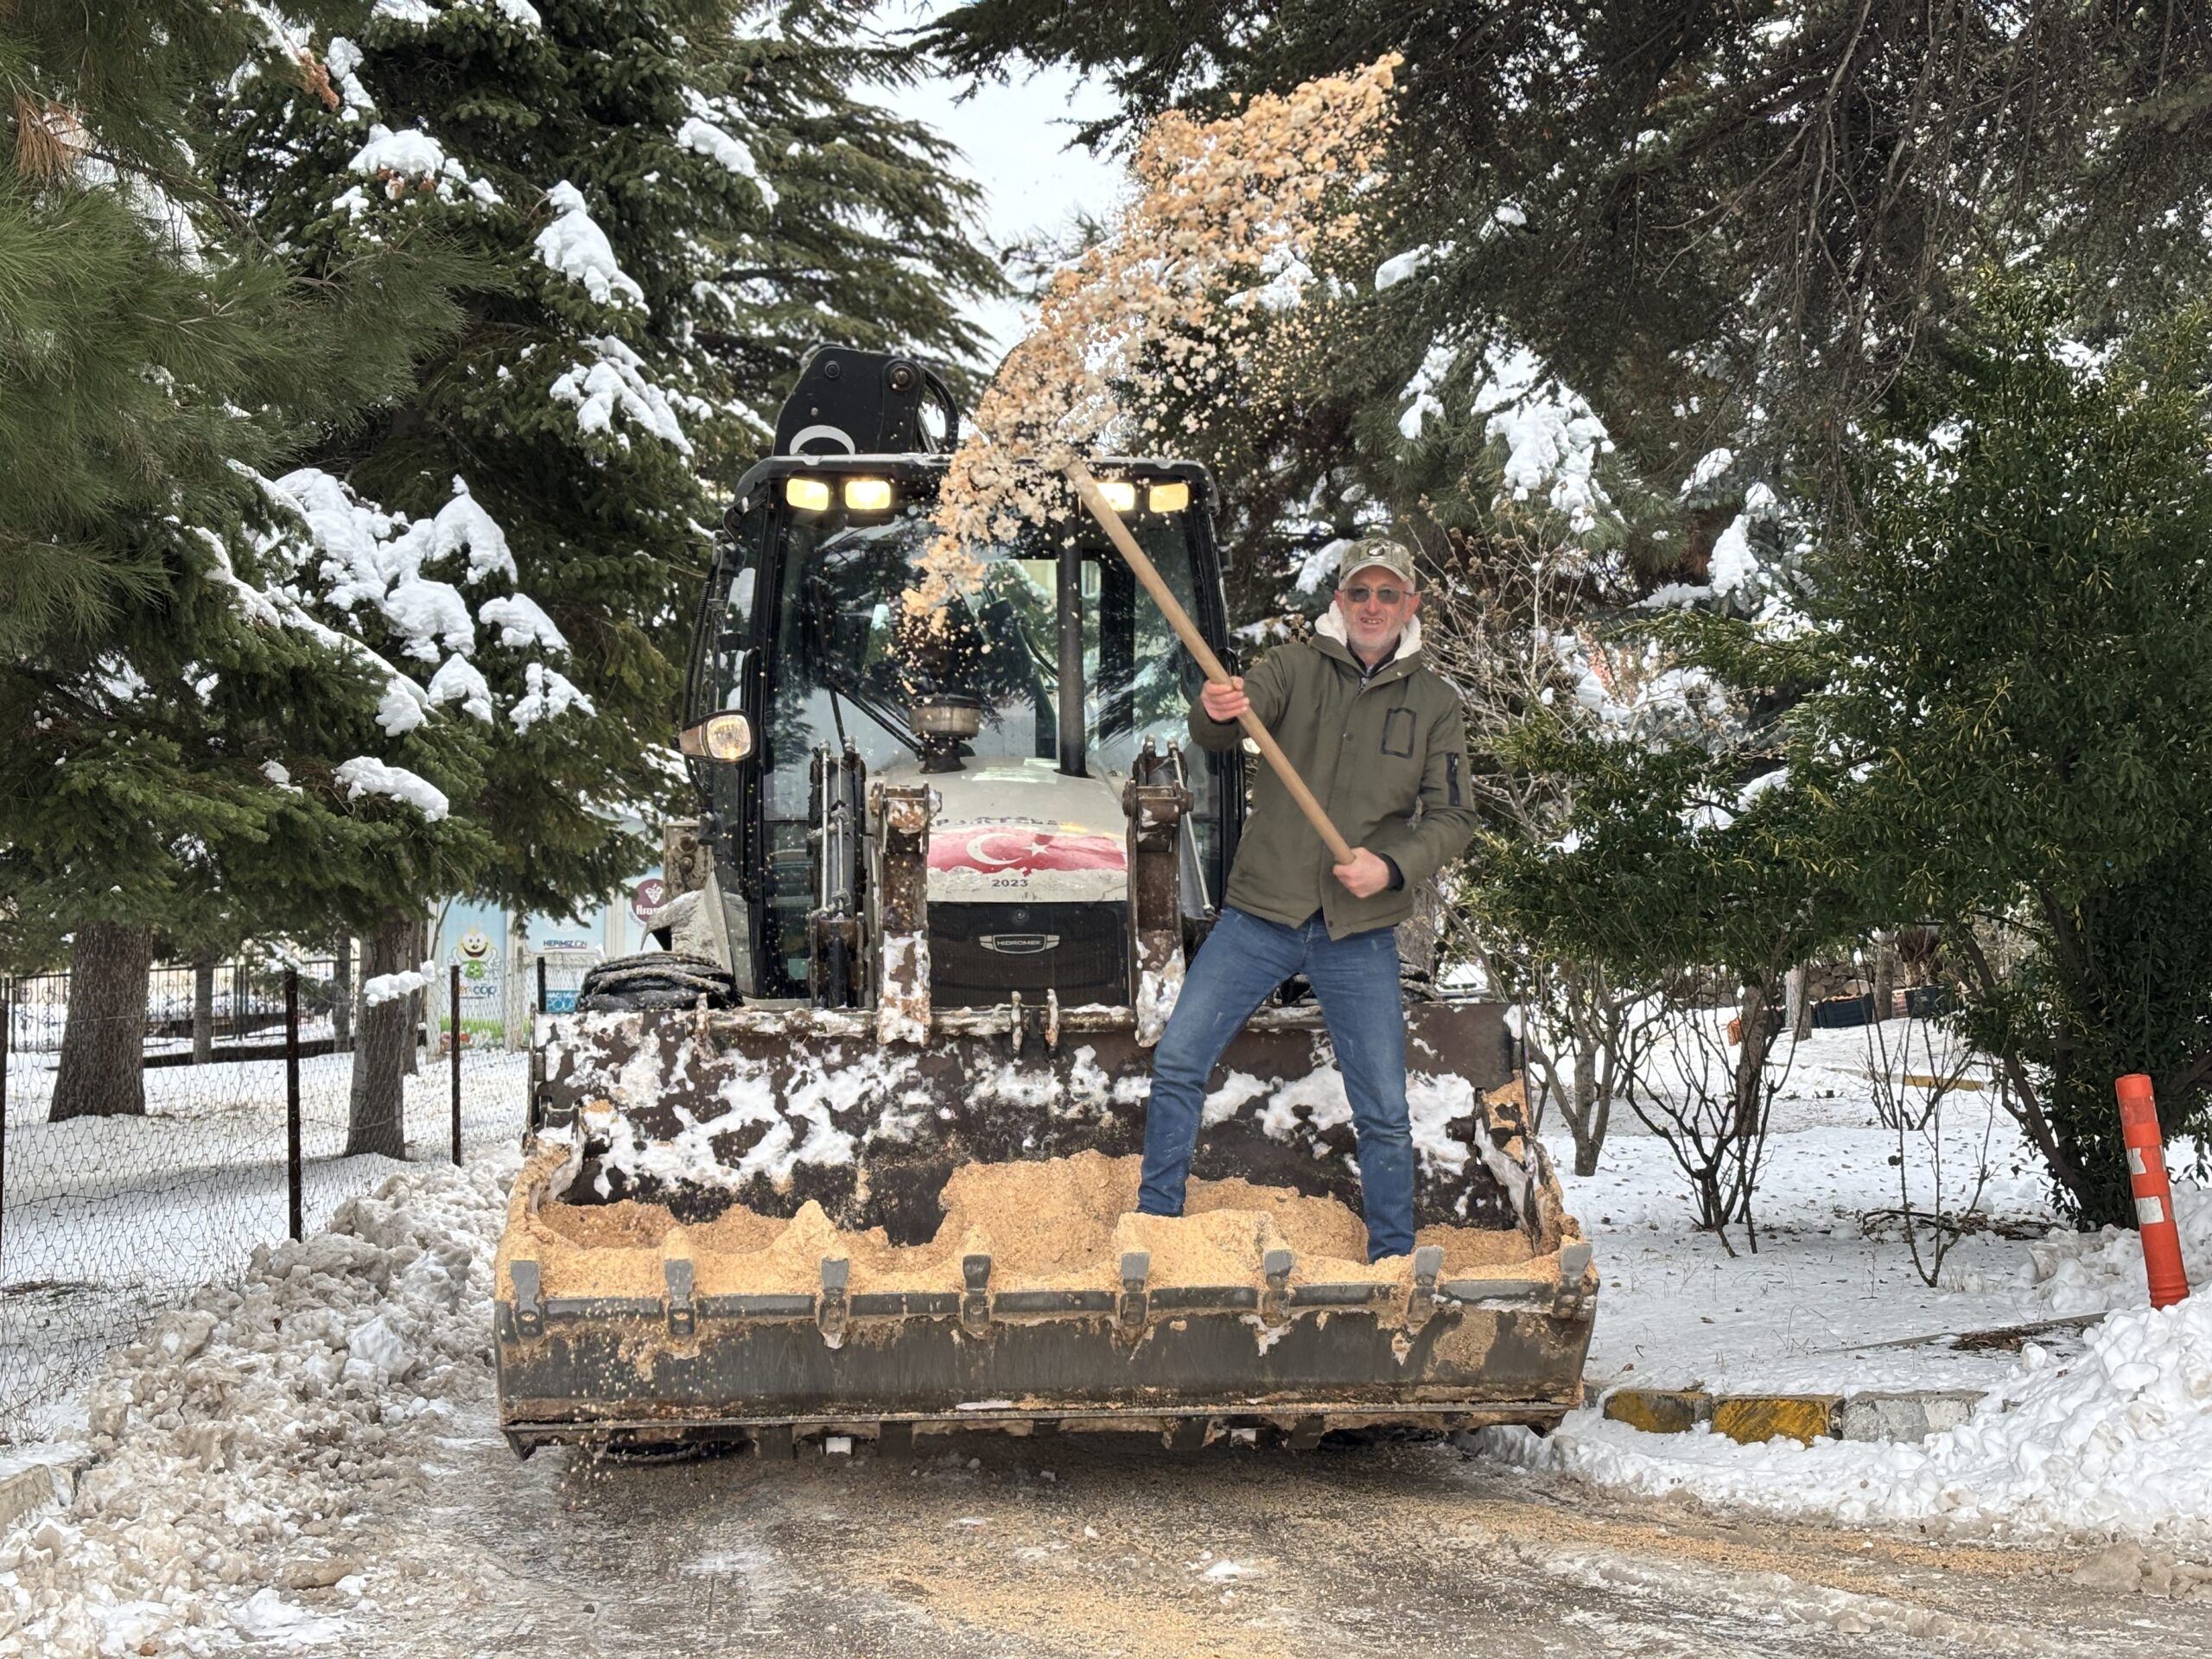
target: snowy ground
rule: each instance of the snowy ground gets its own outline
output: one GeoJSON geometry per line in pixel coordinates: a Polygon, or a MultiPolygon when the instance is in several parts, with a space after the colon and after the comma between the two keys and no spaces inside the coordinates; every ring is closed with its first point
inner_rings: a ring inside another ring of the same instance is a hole
{"type": "MultiPolygon", "coordinates": [[[[996,1441],[916,1459],[773,1470],[747,1459],[669,1471],[606,1465],[558,1449],[518,1466],[497,1437],[487,1345],[489,1268],[512,1154],[492,1149],[460,1171],[423,1162],[338,1205],[327,1235],[268,1249],[167,1314],[82,1396],[84,1433],[99,1457],[68,1504],[0,1543],[0,1656],[319,1648],[346,1654],[780,1652],[799,1654],[1464,1652],[1470,1620],[1571,1653],[1891,1653],[1903,1636],[1927,1652],[2212,1652],[2198,1605],[2172,1618],[2123,1590],[2202,1598],[2212,1579],[2212,1300],[2120,1314],[2084,1334],[1990,1357],[1887,1344],[2143,1300],[2133,1239],[1970,1240],[1939,1290],[1923,1285],[1895,1237],[1866,1237],[1859,1212],[1895,1204],[1894,1136],[1869,1124],[1855,1033],[1807,1044],[1775,1137],[1760,1252],[1732,1258],[1694,1230],[1661,1147],[1623,1125],[1599,1177],[1573,1185],[1605,1272],[1592,1377],[1746,1388],[1969,1384],[1995,1391],[1969,1425],[1920,1446],[1739,1446],[1708,1435],[1637,1436],[1580,1413],[1548,1440],[1493,1431],[1471,1459],[1443,1445],[1260,1461],[1224,1452],[1199,1470],[1163,1465],[1157,1444],[1127,1453],[996,1441]]],[[[2024,1170],[1985,1196],[1999,1215],[2039,1217],[2038,1188],[2024,1170]]],[[[2194,1271],[2205,1274],[2212,1207],[2190,1194],[2194,1271]]]]}
{"type": "MultiPolygon", "coordinates": [[[[1941,1143],[1950,1191],[1989,1166],[1981,1207],[2003,1229],[1970,1236],[1947,1258],[1936,1288],[1923,1282],[1892,1224],[1870,1237],[1860,1217],[1899,1205],[1899,1137],[1873,1115],[1865,1033],[1818,1032],[1797,1050],[1757,1205],[1764,1219],[1758,1253],[1729,1256],[1715,1240],[1693,1231],[1665,1147],[1633,1122],[1616,1126],[1597,1176],[1567,1179],[1570,1205],[1595,1236],[1605,1281],[1588,1376],[1594,1391],[1614,1384],[1759,1392],[1971,1388],[1988,1395],[1971,1422],[1923,1446],[1739,1446],[1708,1433],[1655,1437],[1580,1412],[1544,1443],[1514,1430],[1485,1437],[1493,1454],[1634,1491],[1682,1494],[1783,1515],[1928,1523],[2005,1535],[2126,1535],[2212,1552],[2212,1293],[2153,1315],[2135,1236],[2057,1231],[2032,1160],[1987,1091],[1951,1096],[1941,1143]],[[2024,1325],[2050,1325],[2024,1341],[1961,1351],[1947,1338],[2024,1325]],[[2125,1310],[2101,1325],[2082,1318],[2125,1310]]],[[[2191,1283],[2212,1287],[2212,1195],[2183,1180],[2175,1194],[2191,1283]]],[[[1933,1153],[1917,1135],[1906,1138],[1903,1166],[1925,1204],[1933,1153]]],[[[2170,1148],[2171,1165],[2193,1164],[2193,1147],[2170,1148]]],[[[1563,1163],[1572,1154],[1563,1139],[1549,1144],[1563,1163]]]]}
{"type": "MultiPolygon", "coordinates": [[[[6,1181],[0,1200],[0,1433],[22,1440],[66,1429],[77,1409],[67,1398],[72,1378],[201,1284],[236,1279],[255,1249],[287,1234],[285,1090],[282,1061],[229,1062],[146,1071],[147,1116],[46,1123],[55,1057],[18,1053],[10,1062],[6,1181]]],[[[390,1159],[343,1156],[351,1056],[323,1056],[302,1061],[303,1222],[319,1230],[343,1198],[365,1190],[397,1166],[390,1159]]],[[[526,1055],[464,1052],[463,1149],[516,1141],[521,1131],[527,1072],[526,1055]]],[[[407,1082],[406,1127],[416,1157],[447,1156],[450,1140],[450,1077],[434,1063],[407,1082]]]]}
{"type": "MultiPolygon", "coordinates": [[[[1979,1206],[1992,1228],[1966,1237],[1945,1260],[1938,1289],[1923,1281],[1893,1221],[1870,1236],[1861,1217],[1899,1207],[1899,1135],[1879,1123],[1870,1098],[1867,1036],[1846,1030],[1816,1032],[1798,1048],[1773,1114],[1771,1142],[1754,1207],[1760,1226],[1756,1253],[1732,1230],[1736,1255],[1692,1227],[1685,1184],[1665,1145],[1629,1115],[1616,1120],[1595,1176],[1573,1177],[1571,1144],[1563,1134],[1546,1134],[1573,1211],[1594,1239],[1605,1282],[1588,1375],[1592,1384],[1769,1391],[1838,1392],[1899,1388],[1993,1388],[2018,1357],[2004,1350],[1960,1352],[1933,1338],[2145,1305],[2148,1297],[2134,1236],[2092,1237],[2059,1231],[2037,1162],[1990,1091],[1955,1093],[1945,1103],[1942,1141],[1947,1207],[1959,1204],[1981,1166],[1991,1170],[1979,1206]]],[[[2189,1189],[2181,1194],[2195,1282],[2212,1275],[2212,1204],[2189,1189]]],[[[1920,1135],[1909,1135],[1903,1154],[1916,1207],[1931,1204],[1932,1151],[1920,1135]]],[[[2194,1150],[2183,1142],[2169,1151],[2177,1167],[2191,1161],[2194,1150]]],[[[1902,1020],[1887,1027],[1893,1057],[1902,1020]]]]}

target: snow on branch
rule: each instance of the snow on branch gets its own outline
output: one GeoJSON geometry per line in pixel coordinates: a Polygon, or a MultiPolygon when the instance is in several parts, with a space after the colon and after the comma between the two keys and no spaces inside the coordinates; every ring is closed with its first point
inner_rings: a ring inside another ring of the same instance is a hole
{"type": "Polygon", "coordinates": [[[687,456],[693,448],[683,430],[671,396],[645,378],[643,359],[620,340],[608,336],[592,336],[582,341],[598,356],[596,363],[575,365],[553,382],[548,391],[555,401],[576,407],[578,429],[586,435],[605,433],[624,449],[630,446],[627,434],[613,430],[614,416],[619,411],[687,456]]]}
{"type": "Polygon", "coordinates": [[[1474,413],[1487,416],[1486,435],[1507,447],[1502,474],[1504,494],[1519,502],[1536,499],[1566,517],[1575,534],[1586,536],[1614,506],[1595,474],[1599,458],[1615,448],[1604,424],[1585,399],[1560,382],[1527,347],[1492,345],[1485,353],[1483,378],[1474,401],[1474,413]]]}
{"type": "Polygon", "coordinates": [[[428,988],[435,982],[437,970],[435,963],[426,959],[417,969],[369,977],[362,982],[361,1001],[365,1007],[377,1007],[428,988]]]}
{"type": "Polygon", "coordinates": [[[631,304],[644,309],[645,299],[641,287],[620,269],[609,238],[592,217],[580,190],[565,180],[547,191],[547,201],[559,214],[536,238],[535,246],[541,261],[550,269],[582,284],[596,302],[618,308],[631,304]]]}
{"type": "MultiPolygon", "coordinates": [[[[439,141],[420,128],[396,132],[380,124],[370,127],[368,139],[348,162],[349,170],[379,181],[388,200],[400,202],[411,193],[429,192],[436,200],[454,200],[453,186],[461,185],[480,204],[496,207],[501,200],[494,188],[484,178],[471,179],[460,162],[448,156],[439,141]]],[[[345,203],[354,218],[366,207],[366,200],[350,191],[345,203]]]]}
{"type": "Polygon", "coordinates": [[[469,558],[464,581],[473,587],[493,574],[504,574],[512,583],[520,580],[504,530],[474,499],[464,479],[457,475],[453,480],[454,495],[434,519],[429,557],[437,558],[456,551],[466,551],[469,558]]]}
{"type": "Polygon", "coordinates": [[[574,708],[587,716],[596,715],[595,706],[584,693],[558,672],[534,662],[525,667],[525,693],[510,709],[510,720],[518,731],[526,730],[538,721],[555,717],[574,708]]]}
{"type": "Polygon", "coordinates": [[[459,654],[449,658],[432,678],[428,688],[428,697],[433,706],[458,701],[463,711],[481,721],[490,721],[493,715],[493,704],[489,685],[482,673],[459,654]]]}
{"type": "Polygon", "coordinates": [[[517,594],[487,600],[478,608],[479,620],[486,625],[500,627],[500,644],[510,648],[524,650],[533,645],[565,654],[569,648],[563,636],[543,609],[525,595],[517,594]]]}
{"type": "Polygon", "coordinates": [[[416,807],[427,822],[435,823],[448,817],[451,805],[445,794],[418,774],[368,756],[358,756],[340,765],[333,777],[352,803],[367,795],[385,796],[416,807]]]}
{"type": "Polygon", "coordinates": [[[412,27],[429,29],[445,16],[470,13],[493,13],[529,31],[542,28],[541,14],[526,0],[445,0],[442,4],[430,0],[376,0],[372,9],[372,16],[412,27]]]}
{"type": "Polygon", "coordinates": [[[750,148],[718,123],[726,118],[713,102],[695,90],[687,89],[687,98],[694,114],[679,126],[675,137],[679,146],[705,156],[753,183],[766,207],[772,209],[778,204],[779,194],[760,174],[750,148]]]}

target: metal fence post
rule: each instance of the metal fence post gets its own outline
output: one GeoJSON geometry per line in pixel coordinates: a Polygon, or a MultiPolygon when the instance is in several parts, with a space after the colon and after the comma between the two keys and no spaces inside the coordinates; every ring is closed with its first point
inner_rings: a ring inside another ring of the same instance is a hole
{"type": "Polygon", "coordinates": [[[542,952],[537,957],[536,966],[537,999],[537,1013],[542,1015],[548,1013],[548,974],[546,956],[542,952]]]}
{"type": "MultiPolygon", "coordinates": [[[[8,1075],[14,1003],[14,986],[12,979],[0,979],[0,1228],[3,1228],[5,1204],[5,1157],[7,1116],[8,1075]]],[[[4,1249],[4,1234],[0,1231],[0,1250],[4,1249]]]]}
{"type": "Polygon", "coordinates": [[[461,969],[457,963],[449,967],[449,1036],[451,1094],[451,1162],[457,1166],[462,1162],[461,1092],[462,1071],[461,969]]]}
{"type": "Polygon", "coordinates": [[[298,979],[296,967],[287,965],[284,976],[286,1090],[287,1099],[287,1164],[289,1236],[296,1243],[303,1237],[303,1208],[302,1144],[302,1116],[299,1067],[298,979]]]}

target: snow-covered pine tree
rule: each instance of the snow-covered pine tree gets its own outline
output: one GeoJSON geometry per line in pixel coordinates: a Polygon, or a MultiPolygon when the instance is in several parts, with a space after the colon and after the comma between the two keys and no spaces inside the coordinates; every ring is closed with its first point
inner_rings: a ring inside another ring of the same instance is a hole
{"type": "MultiPolygon", "coordinates": [[[[162,0],[118,11],[22,3],[0,13],[0,861],[9,901],[0,912],[0,946],[12,965],[46,964],[73,935],[74,989],[53,1109],[55,1117],[139,1111],[146,964],[158,938],[202,943],[283,924],[284,867],[316,880],[348,835],[377,836],[341,796],[283,788],[276,755],[345,742],[355,754],[386,754],[388,672],[259,588],[255,532],[270,512],[254,471],[277,467],[300,430],[334,425],[407,380],[412,353],[455,320],[426,248],[375,249],[312,285],[267,254],[249,226],[219,213],[194,170],[208,143],[189,100],[253,56],[296,77],[302,68],[247,9],[200,0],[162,0]],[[234,878],[257,864],[270,873],[257,895],[234,878]]],[[[465,759],[434,734],[416,741],[422,766],[458,782],[465,759]]],[[[432,862],[437,843],[409,855],[432,862]]]]}
{"type": "MultiPolygon", "coordinates": [[[[401,648],[435,664],[428,696],[478,717],[488,739],[482,787],[454,807],[485,830],[496,850],[483,868],[453,871],[453,885],[527,910],[563,912],[607,893],[652,856],[635,825],[655,817],[670,788],[678,656],[726,490],[771,429],[771,416],[805,346],[823,336],[964,357],[976,345],[957,309],[963,292],[992,287],[995,270],[966,236],[970,188],[945,176],[944,146],[871,100],[906,68],[903,55],[863,30],[868,7],[834,0],[772,10],[728,1],[355,0],[314,7],[313,85],[272,68],[232,88],[213,162],[220,192],[314,276],[425,238],[453,243],[475,262],[465,329],[421,364],[411,390],[370,422],[329,429],[314,454],[333,530],[346,512],[442,518],[465,499],[502,534],[509,582],[537,603],[460,595],[481,545],[436,536],[405,552],[406,576],[453,605],[454,635],[418,628],[401,648]],[[480,655],[466,645],[473,619],[500,626],[480,655]]],[[[397,1120],[399,1089],[378,1031],[397,1014],[365,1008],[355,1074],[355,1141],[397,1120]]],[[[393,972],[420,906],[399,889],[369,938],[365,975],[393,972]]],[[[390,612],[391,544],[374,535],[360,597],[390,612]]],[[[348,557],[312,512],[323,563],[348,557]]],[[[340,582],[324,599],[350,613],[357,594],[340,582]]]]}

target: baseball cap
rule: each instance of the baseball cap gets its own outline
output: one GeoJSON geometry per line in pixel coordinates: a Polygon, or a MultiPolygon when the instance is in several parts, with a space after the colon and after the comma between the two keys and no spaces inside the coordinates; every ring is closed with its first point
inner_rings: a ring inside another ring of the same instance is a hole
{"type": "Polygon", "coordinates": [[[1370,534],[1360,538],[1343,554],[1338,563],[1337,582],[1339,588],[1347,584],[1352,576],[1363,569],[1378,566],[1388,569],[1413,590],[1418,587],[1412,553],[1405,545],[1381,534],[1370,534]]]}

